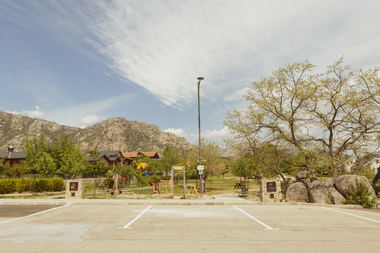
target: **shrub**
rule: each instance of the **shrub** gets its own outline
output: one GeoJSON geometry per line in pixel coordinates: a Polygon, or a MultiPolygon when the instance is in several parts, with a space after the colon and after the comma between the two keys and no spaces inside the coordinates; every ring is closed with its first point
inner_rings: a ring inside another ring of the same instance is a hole
{"type": "MultiPolygon", "coordinates": [[[[22,193],[20,192],[30,191],[33,179],[26,179],[22,178],[24,179],[0,179],[0,194],[6,194],[16,192],[22,193]]],[[[34,192],[53,191],[60,191],[64,190],[64,180],[61,178],[36,178],[34,184],[34,192]]]]}
{"type": "Polygon", "coordinates": [[[152,183],[157,184],[159,184],[161,181],[160,177],[156,175],[152,175],[154,176],[150,176],[152,177],[150,178],[152,183]]]}
{"type": "Polygon", "coordinates": [[[113,187],[114,182],[112,178],[105,178],[107,179],[103,180],[102,187],[108,189],[114,188],[113,187]]]}
{"type": "Polygon", "coordinates": [[[48,179],[40,178],[39,178],[35,180],[34,185],[34,191],[36,192],[40,192],[47,191],[48,189],[48,179]]]}
{"type": "Polygon", "coordinates": [[[360,205],[365,208],[372,208],[376,207],[375,199],[372,196],[365,185],[361,183],[357,183],[357,187],[356,188],[352,193],[352,194],[347,196],[346,199],[346,204],[355,204],[360,205]]]}
{"type": "Polygon", "coordinates": [[[29,191],[30,191],[31,179],[16,179],[17,181],[16,180],[15,190],[20,193],[22,192],[29,191]]]}
{"type": "Polygon", "coordinates": [[[16,191],[16,181],[13,179],[0,179],[0,194],[5,194],[12,193],[16,191]]]}
{"type": "Polygon", "coordinates": [[[61,191],[65,189],[64,180],[61,178],[52,178],[48,180],[47,185],[47,190],[52,192],[57,191],[61,191]]]}

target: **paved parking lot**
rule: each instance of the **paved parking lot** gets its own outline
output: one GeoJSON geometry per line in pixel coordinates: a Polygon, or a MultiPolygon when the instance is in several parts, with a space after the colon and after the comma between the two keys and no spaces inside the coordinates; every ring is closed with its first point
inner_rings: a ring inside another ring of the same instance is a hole
{"type": "MultiPolygon", "coordinates": [[[[24,217],[1,217],[5,209],[12,211],[9,206],[0,205],[0,252],[274,252],[380,252],[380,213],[360,210],[298,205],[161,205],[140,205],[84,204],[77,203],[72,205],[44,207],[42,212],[24,217]]],[[[26,206],[12,206],[20,213],[26,206]]]]}

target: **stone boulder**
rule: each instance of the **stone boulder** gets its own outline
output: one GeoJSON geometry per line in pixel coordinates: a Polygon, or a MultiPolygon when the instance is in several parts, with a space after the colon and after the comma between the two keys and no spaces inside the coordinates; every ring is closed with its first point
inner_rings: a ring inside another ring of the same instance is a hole
{"type": "Polygon", "coordinates": [[[369,182],[369,181],[365,176],[355,175],[341,175],[340,177],[339,175],[335,181],[335,186],[338,191],[344,196],[347,197],[347,196],[352,194],[354,190],[356,190],[358,184],[362,184],[367,188],[370,195],[374,198],[376,198],[376,195],[374,190],[369,182]]]}
{"type": "Polygon", "coordinates": [[[303,183],[299,182],[298,182],[291,184],[287,189],[286,194],[286,198],[288,202],[308,202],[308,192],[306,187],[303,183]]]}
{"type": "Polygon", "coordinates": [[[338,192],[335,188],[332,180],[328,180],[321,180],[313,181],[309,186],[309,199],[311,203],[336,204],[342,204],[346,201],[345,200],[344,196],[338,192]]]}
{"type": "Polygon", "coordinates": [[[309,171],[303,170],[304,171],[299,171],[296,175],[296,180],[299,181],[304,180],[309,177],[309,171]]]}
{"type": "Polygon", "coordinates": [[[296,180],[305,184],[308,188],[313,181],[317,180],[317,179],[312,172],[305,170],[298,172],[296,176],[296,180]]]}

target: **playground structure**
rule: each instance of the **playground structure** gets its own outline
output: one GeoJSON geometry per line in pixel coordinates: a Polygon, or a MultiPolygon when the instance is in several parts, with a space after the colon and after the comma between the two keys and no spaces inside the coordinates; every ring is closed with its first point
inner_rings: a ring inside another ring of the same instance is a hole
{"type": "Polygon", "coordinates": [[[172,195],[174,198],[174,178],[175,174],[182,174],[183,176],[183,190],[184,190],[183,194],[183,198],[186,198],[186,175],[185,166],[172,166],[171,171],[171,175],[170,186],[172,191],[172,195]]]}
{"type": "MultiPolygon", "coordinates": [[[[170,180],[165,182],[165,181],[160,184],[159,180],[157,181],[149,182],[149,186],[145,187],[142,185],[138,188],[131,187],[130,178],[123,178],[117,174],[112,177],[113,183],[112,190],[111,194],[118,198],[124,191],[124,197],[126,193],[132,195],[138,191],[142,191],[151,188],[151,194],[159,194],[155,197],[162,198],[174,198],[176,193],[178,194],[178,191],[182,186],[183,190],[182,198],[189,198],[198,196],[200,192],[197,185],[191,184],[187,185],[186,176],[186,171],[185,166],[172,166],[171,171],[170,180]],[[182,181],[183,185],[180,185],[182,181]],[[126,189],[127,186],[130,189],[126,189]]],[[[148,169],[149,165],[145,163],[141,163],[137,166],[136,171],[137,173],[142,172],[144,177],[148,177],[149,173],[148,169]]],[[[203,188],[205,192],[212,190],[212,188],[206,190],[206,183],[207,182],[203,181],[203,188]]],[[[144,194],[147,194],[146,190],[144,194]]]]}
{"type": "Polygon", "coordinates": [[[129,179],[127,178],[122,178],[117,174],[112,178],[113,181],[113,185],[111,194],[117,196],[121,194],[122,193],[121,188],[126,186],[130,185],[129,179]]]}

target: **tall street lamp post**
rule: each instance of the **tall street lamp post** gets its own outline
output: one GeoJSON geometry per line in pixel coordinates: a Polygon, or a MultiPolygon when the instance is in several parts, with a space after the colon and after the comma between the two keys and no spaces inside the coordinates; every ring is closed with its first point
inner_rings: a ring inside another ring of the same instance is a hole
{"type": "MultiPolygon", "coordinates": [[[[198,92],[198,123],[199,141],[199,165],[201,165],[202,164],[201,159],[201,135],[200,118],[200,82],[205,78],[201,77],[198,77],[198,86],[197,84],[198,92]]],[[[203,175],[202,170],[199,170],[200,178],[200,194],[202,195],[204,190],[203,187],[203,175]]]]}

